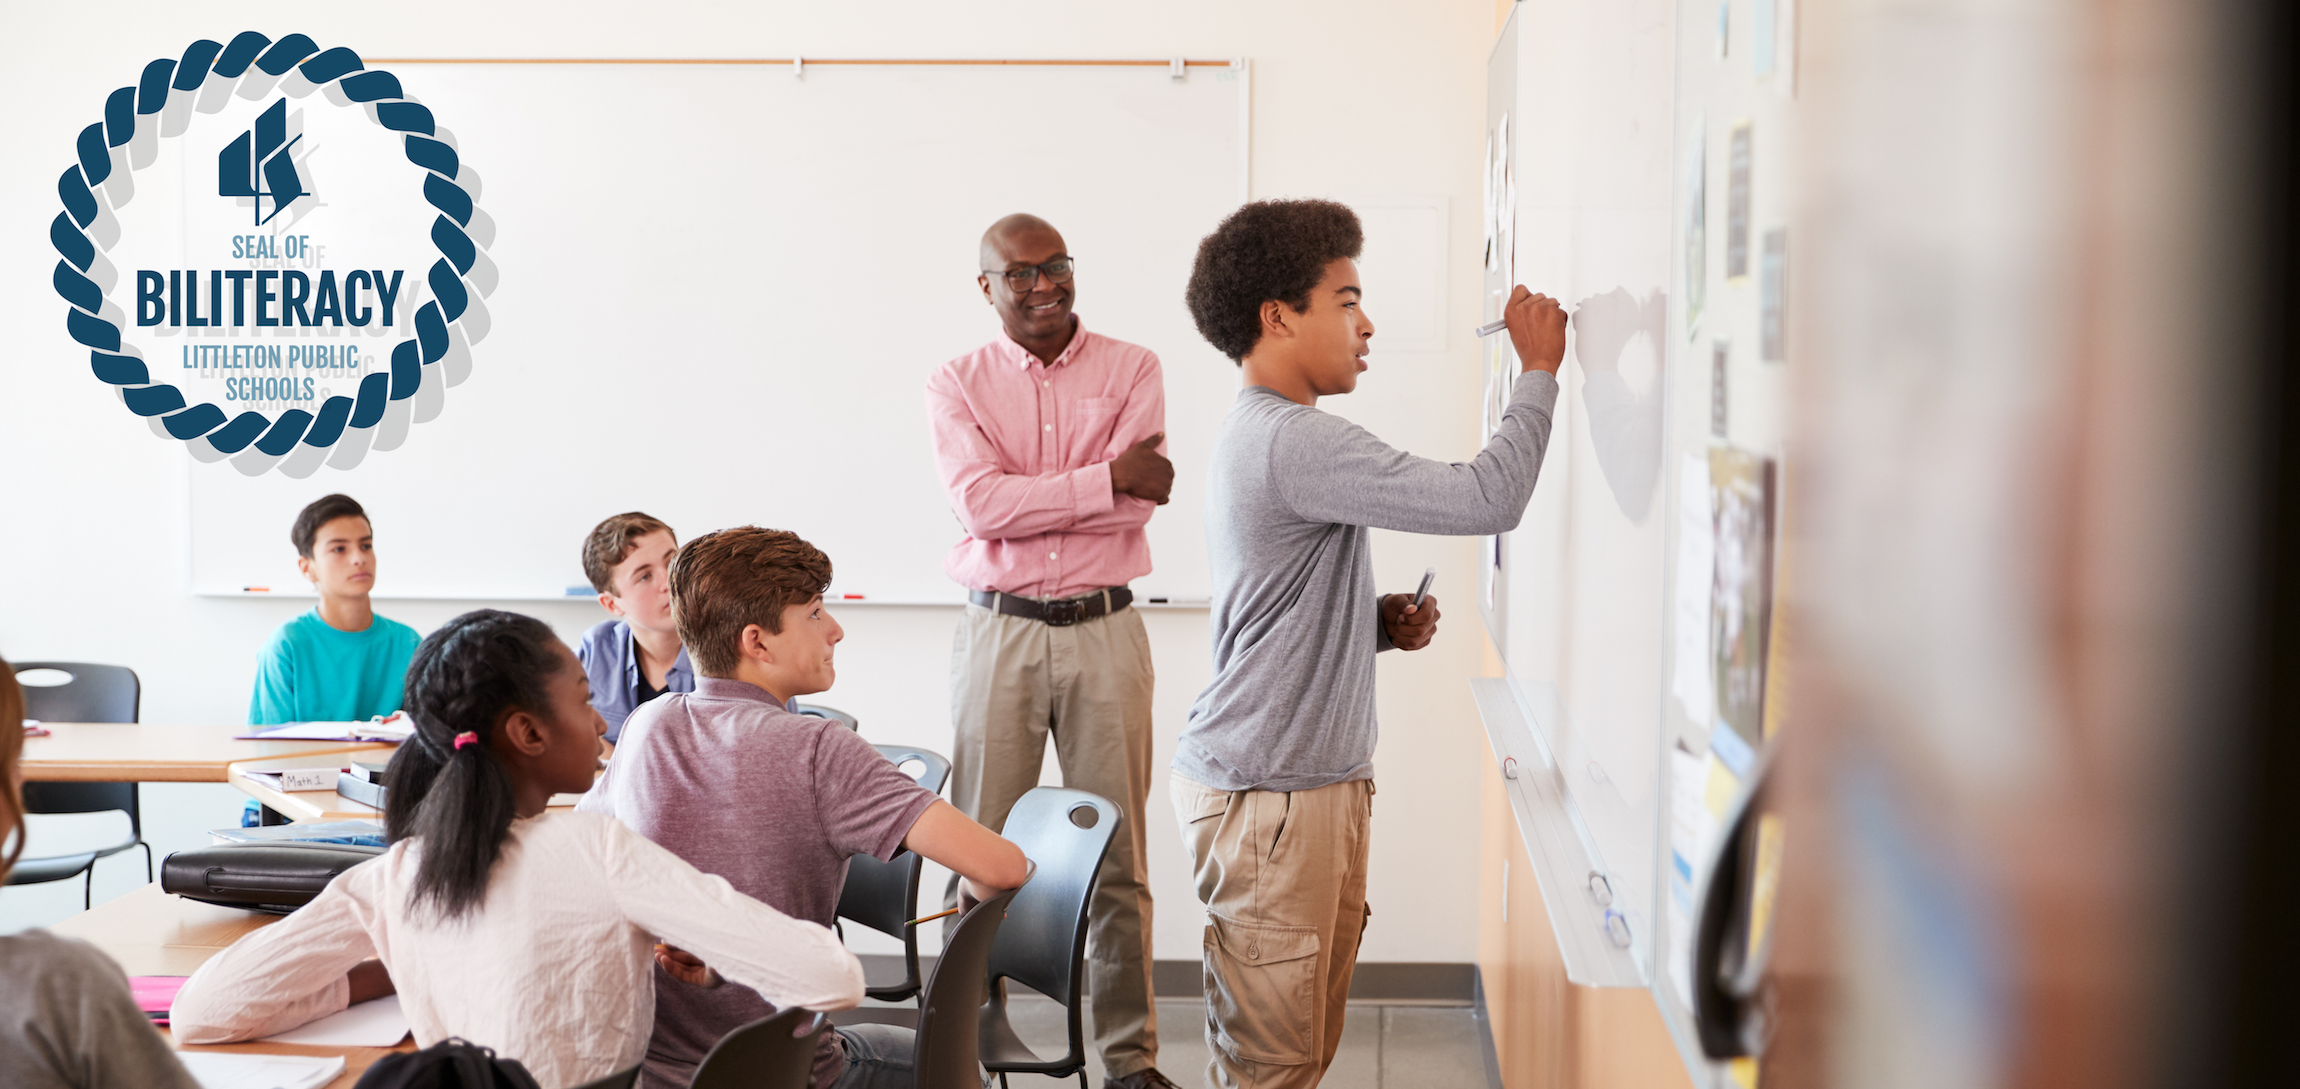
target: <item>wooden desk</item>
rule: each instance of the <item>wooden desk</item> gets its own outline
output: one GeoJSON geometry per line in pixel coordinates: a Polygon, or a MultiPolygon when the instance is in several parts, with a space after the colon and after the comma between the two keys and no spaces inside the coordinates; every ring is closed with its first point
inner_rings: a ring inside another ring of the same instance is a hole
{"type": "MultiPolygon", "coordinates": [[[[198,903],[165,894],[155,882],[51,927],[52,932],[91,942],[119,962],[128,975],[187,975],[211,957],[246,934],[277,921],[282,917],[198,903]]],[[[348,1089],[373,1062],[391,1051],[413,1051],[413,1042],[404,1040],[397,1048],[342,1048],[257,1042],[218,1046],[187,1047],[182,1050],[317,1056],[344,1056],[346,1071],[325,1089],[348,1089]]]]}
{"type": "Polygon", "coordinates": [[[21,761],[28,781],[124,782],[226,782],[228,765],[241,761],[378,749],[374,742],[236,740],[234,736],[248,729],[245,725],[187,725],[42,722],[53,736],[25,738],[21,761]]]}

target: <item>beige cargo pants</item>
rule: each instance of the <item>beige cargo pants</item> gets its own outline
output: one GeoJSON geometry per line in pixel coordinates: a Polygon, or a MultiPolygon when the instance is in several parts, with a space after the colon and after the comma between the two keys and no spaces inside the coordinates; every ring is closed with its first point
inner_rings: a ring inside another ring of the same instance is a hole
{"type": "MultiPolygon", "coordinates": [[[[1014,803],[1039,782],[1046,742],[1051,734],[1066,786],[1100,795],[1118,804],[1125,815],[1099,873],[1088,923],[1085,987],[1093,1015],[1089,1033],[1109,1079],[1124,1076],[1156,1064],[1157,1038],[1150,972],[1153,901],[1147,884],[1144,816],[1151,775],[1151,710],[1154,676],[1144,622],[1133,608],[1061,628],[971,605],[965,609],[953,641],[952,700],[955,743],[951,794],[953,805],[993,830],[1002,830],[1014,803]]],[[[946,906],[956,905],[955,880],[946,893],[946,906]]]]}
{"type": "Polygon", "coordinates": [[[1365,779],[1294,792],[1220,791],[1173,774],[1169,791],[1193,862],[1197,894],[1210,913],[1202,947],[1209,1054],[1206,1084],[1228,1089],[1306,1089],[1319,1083],[1338,1051],[1354,968],[1369,912],[1365,899],[1373,782],[1365,779]]]}

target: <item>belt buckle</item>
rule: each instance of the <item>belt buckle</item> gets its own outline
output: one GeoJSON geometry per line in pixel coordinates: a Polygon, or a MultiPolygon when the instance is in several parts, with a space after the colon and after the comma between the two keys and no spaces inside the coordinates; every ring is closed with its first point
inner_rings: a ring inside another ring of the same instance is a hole
{"type": "Polygon", "coordinates": [[[1085,604],[1085,600],[1076,598],[1044,602],[1042,620],[1050,626],[1073,626],[1082,619],[1085,604]]]}

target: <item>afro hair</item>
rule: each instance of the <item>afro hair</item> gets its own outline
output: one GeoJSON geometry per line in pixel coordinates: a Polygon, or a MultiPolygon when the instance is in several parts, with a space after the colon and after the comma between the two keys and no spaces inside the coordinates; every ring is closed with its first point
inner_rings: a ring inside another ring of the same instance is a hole
{"type": "Polygon", "coordinates": [[[1215,347],[1239,364],[1261,338],[1261,305],[1276,299],[1297,311],[1305,310],[1326,266],[1338,259],[1358,259],[1364,241],[1359,217],[1347,206],[1331,201],[1306,199],[1253,202],[1238,208],[1200,243],[1186,291],[1186,302],[1199,332],[1215,347]]]}

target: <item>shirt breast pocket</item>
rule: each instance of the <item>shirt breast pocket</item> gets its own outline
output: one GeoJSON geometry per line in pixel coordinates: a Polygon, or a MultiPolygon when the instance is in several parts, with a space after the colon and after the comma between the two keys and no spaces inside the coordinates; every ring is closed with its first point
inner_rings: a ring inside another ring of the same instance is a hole
{"type": "Polygon", "coordinates": [[[1080,398],[1072,404],[1072,432],[1085,449],[1100,449],[1110,445],[1116,422],[1126,400],[1120,397],[1080,398]]]}

